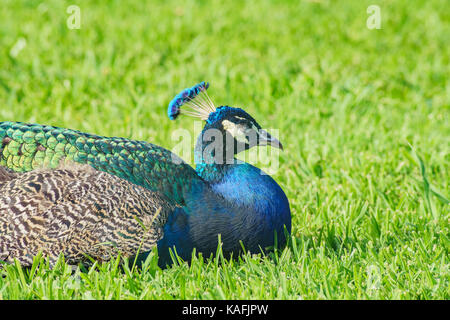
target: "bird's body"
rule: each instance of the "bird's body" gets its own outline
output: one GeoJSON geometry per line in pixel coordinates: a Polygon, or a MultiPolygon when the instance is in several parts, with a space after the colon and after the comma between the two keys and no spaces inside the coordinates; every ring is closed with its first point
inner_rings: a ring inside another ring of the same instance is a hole
{"type": "MultiPolygon", "coordinates": [[[[0,177],[10,181],[0,182],[0,261],[8,250],[7,259],[16,258],[21,259],[25,251],[15,253],[7,248],[20,244],[21,234],[13,232],[20,229],[30,236],[35,228],[23,228],[33,217],[35,212],[47,217],[58,201],[48,200],[39,192],[24,186],[24,181],[36,179],[49,186],[54,185],[58,181],[62,188],[58,194],[66,209],[59,209],[60,231],[48,234],[52,219],[40,232],[47,235],[35,241],[32,251],[29,243],[22,245],[31,255],[55,242],[54,250],[47,250],[47,255],[53,257],[72,246],[70,257],[75,257],[72,262],[82,261],[81,257],[88,254],[100,260],[105,260],[112,255],[106,255],[102,249],[95,250],[90,248],[103,248],[103,241],[114,242],[120,252],[123,248],[129,257],[139,252],[146,253],[157,244],[161,266],[170,263],[169,249],[175,247],[178,255],[185,260],[189,260],[193,249],[207,257],[216,252],[220,233],[223,251],[226,256],[237,255],[243,248],[255,253],[277,244],[282,247],[286,241],[283,231],[290,233],[291,221],[289,203],[283,191],[273,179],[254,166],[237,161],[234,157],[238,152],[255,146],[270,144],[281,148],[279,141],[271,137],[243,109],[210,106],[206,113],[204,108],[198,113],[206,122],[205,127],[196,144],[196,170],[168,150],[150,143],[119,138],[111,138],[88,134],[73,130],[40,125],[11,122],[0,122],[0,165],[22,174],[18,174],[0,170],[0,177]],[[138,232],[140,224],[136,224],[140,217],[153,221],[145,225],[150,229],[150,238],[141,249],[144,229],[138,232]],[[62,195],[82,194],[75,203],[93,208],[89,213],[90,218],[86,219],[85,210],[74,210],[75,204],[62,195]],[[220,134],[215,139],[226,144],[217,148],[211,148],[212,144],[205,137],[211,128],[220,134]],[[23,210],[12,209],[11,199],[35,199],[23,210]],[[237,139],[237,132],[243,130],[248,134],[256,131],[257,141],[237,139]],[[65,237],[63,248],[56,238],[68,233],[78,233],[80,242],[65,237]],[[72,163],[88,164],[91,169],[73,169],[72,163]],[[72,211],[72,219],[64,219],[64,211],[72,211]],[[118,231],[131,225],[133,231],[126,233],[118,231]],[[121,197],[113,196],[115,187],[121,192],[121,197]],[[19,221],[15,229],[9,225],[15,219],[19,221]],[[103,225],[111,225],[112,229],[105,229],[103,225]],[[76,183],[84,178],[85,184],[76,183]],[[232,143],[231,147],[227,142],[230,137],[232,143]],[[49,206],[40,205],[49,201],[49,206]],[[39,168],[59,168],[55,170],[39,168]]],[[[187,93],[183,92],[169,105],[169,117],[174,120],[180,113],[180,107],[207,89],[199,84],[187,93]]]]}
{"type": "MultiPolygon", "coordinates": [[[[178,255],[185,260],[189,259],[193,246],[208,257],[216,252],[218,243],[217,238],[218,233],[221,233],[222,248],[225,258],[232,254],[237,255],[242,249],[242,244],[248,252],[258,253],[275,245],[274,238],[276,232],[278,239],[278,247],[283,247],[285,243],[285,226],[287,233],[291,231],[289,203],[283,191],[270,176],[262,173],[258,168],[245,163],[242,164],[229,165],[228,172],[223,179],[206,184],[200,183],[191,189],[186,205],[174,215],[168,218],[175,223],[167,223],[164,229],[165,236],[158,244],[158,249],[176,246],[178,255]],[[243,175],[247,179],[242,179],[243,175]]],[[[158,250],[163,259],[168,259],[166,250],[158,250]]]]}

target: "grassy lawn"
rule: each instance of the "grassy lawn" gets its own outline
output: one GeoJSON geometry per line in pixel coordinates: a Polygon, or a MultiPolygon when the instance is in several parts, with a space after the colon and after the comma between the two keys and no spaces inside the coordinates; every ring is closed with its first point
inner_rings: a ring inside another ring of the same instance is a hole
{"type": "Polygon", "coordinates": [[[273,175],[289,197],[293,218],[292,242],[284,251],[272,256],[247,255],[236,261],[194,259],[191,265],[184,263],[162,270],[157,267],[155,254],[150,255],[142,270],[135,268],[119,269],[120,259],[74,272],[62,261],[51,271],[39,259],[31,270],[22,270],[18,265],[9,265],[0,271],[0,299],[395,299],[448,299],[450,295],[449,229],[450,51],[450,11],[444,10],[446,1],[268,1],[187,1],[182,5],[175,1],[112,1],[107,5],[95,4],[91,1],[30,1],[3,0],[0,11],[0,121],[10,120],[55,125],[108,136],[118,136],[147,141],[172,149],[176,143],[170,136],[178,127],[194,132],[192,119],[185,117],[170,122],[166,113],[168,102],[182,89],[204,80],[211,82],[209,93],[216,103],[243,107],[264,127],[278,129],[285,151],[280,153],[279,170],[273,175]],[[367,6],[377,4],[381,10],[381,29],[367,29],[367,6]],[[68,29],[66,7],[77,4],[81,10],[81,29],[68,29]]]}

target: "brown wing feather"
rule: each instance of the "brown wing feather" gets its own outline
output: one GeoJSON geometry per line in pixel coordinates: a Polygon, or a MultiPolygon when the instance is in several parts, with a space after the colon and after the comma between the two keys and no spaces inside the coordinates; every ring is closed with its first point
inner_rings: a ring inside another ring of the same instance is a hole
{"type": "Polygon", "coordinates": [[[143,252],[151,250],[163,234],[163,227],[169,212],[175,208],[159,194],[104,172],[96,171],[89,166],[64,167],[54,170],[38,170],[11,176],[9,180],[0,185],[0,260],[12,262],[15,257],[24,265],[31,265],[33,257],[40,251],[53,262],[62,253],[69,264],[87,261],[86,254],[97,260],[108,260],[120,251],[123,256],[134,256],[139,249],[143,252]]]}
{"type": "Polygon", "coordinates": [[[15,173],[9,169],[6,168],[2,166],[0,166],[0,187],[1,189],[1,185],[17,177],[17,173],[15,173]]]}

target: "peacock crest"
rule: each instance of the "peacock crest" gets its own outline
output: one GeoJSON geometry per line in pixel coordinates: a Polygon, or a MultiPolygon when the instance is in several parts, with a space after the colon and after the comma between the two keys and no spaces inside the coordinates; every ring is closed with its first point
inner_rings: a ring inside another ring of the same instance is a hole
{"type": "Polygon", "coordinates": [[[207,120],[210,114],[211,113],[215,112],[216,108],[214,104],[209,96],[206,91],[209,87],[209,83],[204,81],[190,88],[185,89],[175,96],[169,104],[168,115],[171,120],[175,120],[178,116],[178,115],[183,114],[204,120],[207,120]],[[180,108],[183,106],[185,108],[180,108]]]}

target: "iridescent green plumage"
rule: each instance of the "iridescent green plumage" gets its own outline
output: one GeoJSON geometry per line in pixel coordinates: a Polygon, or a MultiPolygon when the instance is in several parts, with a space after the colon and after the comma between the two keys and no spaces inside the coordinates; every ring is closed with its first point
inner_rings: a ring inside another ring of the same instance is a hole
{"type": "Polygon", "coordinates": [[[161,192],[169,199],[183,205],[183,188],[193,179],[199,179],[194,169],[166,149],[147,142],[129,140],[124,138],[106,137],[84,133],[79,131],[35,124],[27,124],[19,122],[0,122],[0,165],[11,169],[16,172],[24,172],[43,167],[50,168],[55,168],[62,164],[73,162],[88,164],[98,170],[107,172],[152,190],[161,192]]]}

